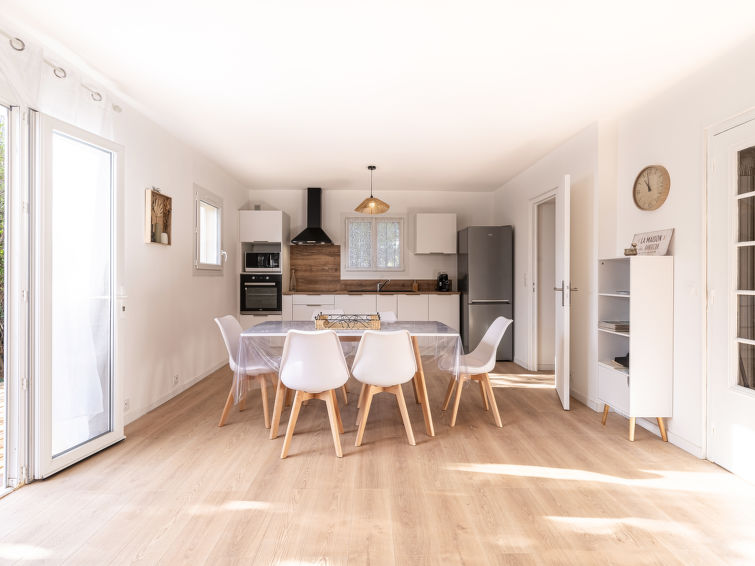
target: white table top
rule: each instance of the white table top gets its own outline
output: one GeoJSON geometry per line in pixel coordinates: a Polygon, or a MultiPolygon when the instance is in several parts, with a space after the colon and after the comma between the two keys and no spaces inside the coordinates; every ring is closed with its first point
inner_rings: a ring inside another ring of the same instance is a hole
{"type": "MultiPolygon", "coordinates": [[[[459,337],[459,332],[440,322],[434,321],[397,321],[395,322],[381,322],[381,331],[387,331],[408,330],[412,336],[423,337],[459,337]]],[[[267,321],[243,331],[242,337],[285,336],[289,330],[315,331],[315,321],[267,321]]],[[[332,329],[340,336],[361,336],[365,329],[332,329]]]]}

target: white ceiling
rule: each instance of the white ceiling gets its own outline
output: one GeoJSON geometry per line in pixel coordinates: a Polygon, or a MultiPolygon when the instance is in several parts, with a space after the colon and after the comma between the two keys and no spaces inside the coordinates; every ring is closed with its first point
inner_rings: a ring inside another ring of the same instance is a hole
{"type": "Polygon", "coordinates": [[[367,164],[375,163],[375,190],[493,190],[576,131],[602,117],[611,116],[656,93],[755,33],[755,3],[750,0],[687,1],[635,0],[631,2],[593,1],[376,1],[108,0],[2,0],[0,11],[11,25],[58,49],[73,52],[125,99],[170,131],[203,152],[251,188],[363,188],[368,182],[367,164]]]}

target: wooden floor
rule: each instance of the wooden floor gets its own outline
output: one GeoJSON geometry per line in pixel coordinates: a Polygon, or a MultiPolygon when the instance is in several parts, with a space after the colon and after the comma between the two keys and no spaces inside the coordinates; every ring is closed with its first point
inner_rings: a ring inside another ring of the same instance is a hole
{"type": "MultiPolygon", "coordinates": [[[[438,376],[428,376],[438,437],[427,438],[419,406],[409,403],[417,447],[408,446],[393,395],[380,395],[375,399],[362,448],[354,448],[357,385],[351,384],[349,406],[343,407],[343,459],[335,458],[324,403],[312,402],[302,410],[288,460],[279,460],[282,438],[270,442],[263,427],[258,395],[252,396],[244,413],[234,410],[224,429],[216,426],[230,383],[230,371],[223,369],[126,428],[127,440],[47,480],[29,485],[0,500],[0,563],[30,564],[350,564],[459,564],[482,565],[519,564],[755,564],[755,488],[708,462],[697,459],[639,428],[634,444],[627,441],[627,421],[611,413],[606,427],[600,426],[601,415],[574,401],[570,412],[561,411],[550,377],[521,375],[513,364],[501,364],[495,379],[504,428],[495,428],[491,415],[482,412],[478,384],[466,385],[456,428],[451,429],[439,409],[447,383],[438,376]]],[[[413,399],[410,386],[405,386],[406,398],[413,399]]]]}

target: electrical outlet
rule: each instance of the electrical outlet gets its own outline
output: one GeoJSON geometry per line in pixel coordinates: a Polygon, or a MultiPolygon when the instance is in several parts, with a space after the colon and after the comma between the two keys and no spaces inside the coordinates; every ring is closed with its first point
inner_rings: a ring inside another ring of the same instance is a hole
{"type": "Polygon", "coordinates": [[[130,399],[125,399],[124,402],[124,412],[128,412],[130,409],[130,399]]]}
{"type": "Polygon", "coordinates": [[[172,379],[172,383],[174,386],[179,384],[179,374],[177,373],[173,375],[172,379]]]}

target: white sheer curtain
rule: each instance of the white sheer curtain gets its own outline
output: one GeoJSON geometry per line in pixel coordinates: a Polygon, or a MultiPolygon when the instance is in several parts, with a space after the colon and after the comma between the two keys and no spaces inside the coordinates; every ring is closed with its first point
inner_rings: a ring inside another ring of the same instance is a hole
{"type": "Polygon", "coordinates": [[[108,92],[93,80],[81,74],[75,66],[64,61],[56,54],[21,37],[24,42],[24,48],[20,51],[13,48],[10,39],[14,35],[6,30],[0,29],[0,96],[8,103],[29,107],[101,136],[112,139],[114,110],[112,99],[108,92]]]}

